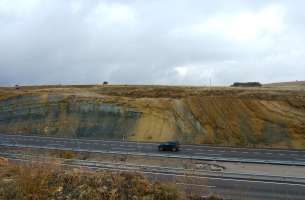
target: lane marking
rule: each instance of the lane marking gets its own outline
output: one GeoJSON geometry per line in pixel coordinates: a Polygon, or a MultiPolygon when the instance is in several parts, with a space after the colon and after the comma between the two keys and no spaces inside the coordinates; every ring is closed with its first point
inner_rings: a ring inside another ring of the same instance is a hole
{"type": "MultiPolygon", "coordinates": [[[[125,151],[128,149],[122,148],[118,147],[114,147],[110,149],[117,150],[121,150],[125,151]]],[[[137,150],[135,149],[129,149],[127,150],[137,150]]]]}
{"type": "Polygon", "coordinates": [[[203,187],[214,188],[217,186],[213,186],[201,184],[194,184],[188,183],[178,182],[175,184],[182,185],[187,185],[192,186],[203,187]]]}
{"type": "Polygon", "coordinates": [[[55,146],[64,147],[64,145],[63,144],[59,144],[51,143],[48,145],[55,146]]]}
{"type": "Polygon", "coordinates": [[[198,152],[196,152],[192,154],[194,154],[204,156],[219,156],[222,154],[206,154],[198,152]]]}
{"type": "Polygon", "coordinates": [[[297,158],[296,158],[293,160],[305,161],[305,159],[297,158]]]}

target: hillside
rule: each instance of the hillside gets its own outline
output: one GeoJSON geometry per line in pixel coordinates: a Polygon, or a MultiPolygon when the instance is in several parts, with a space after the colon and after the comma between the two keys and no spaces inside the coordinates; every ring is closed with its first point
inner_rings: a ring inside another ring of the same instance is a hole
{"type": "Polygon", "coordinates": [[[301,89],[302,87],[304,90],[305,86],[305,81],[295,81],[291,82],[283,82],[273,83],[265,84],[265,86],[272,87],[292,87],[301,89]]]}
{"type": "Polygon", "coordinates": [[[0,133],[31,134],[70,137],[81,137],[136,140],[143,141],[159,141],[177,139],[185,143],[210,144],[249,147],[304,148],[305,148],[305,87],[293,88],[265,86],[260,88],[200,87],[136,86],[112,85],[103,86],[99,85],[82,85],[78,86],[44,86],[13,88],[0,88],[0,133]]]}

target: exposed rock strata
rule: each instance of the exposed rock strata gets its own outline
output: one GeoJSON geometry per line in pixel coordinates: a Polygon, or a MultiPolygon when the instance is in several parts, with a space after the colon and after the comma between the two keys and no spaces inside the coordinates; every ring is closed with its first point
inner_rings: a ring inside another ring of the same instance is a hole
{"type": "Polygon", "coordinates": [[[254,90],[218,88],[211,90],[207,88],[151,87],[147,86],[139,87],[109,86],[86,86],[82,87],[44,87],[24,88],[19,91],[15,91],[10,88],[0,88],[0,132],[16,134],[32,134],[53,136],[119,139],[154,141],[177,139],[185,143],[214,144],[235,146],[299,148],[305,148],[305,94],[303,90],[298,91],[263,89],[254,90]]]}

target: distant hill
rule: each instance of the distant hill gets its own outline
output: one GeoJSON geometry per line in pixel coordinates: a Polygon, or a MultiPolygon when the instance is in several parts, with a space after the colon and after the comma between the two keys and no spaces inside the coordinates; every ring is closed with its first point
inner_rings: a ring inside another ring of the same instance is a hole
{"type": "MultiPolygon", "coordinates": [[[[298,148],[305,149],[305,89],[301,90],[292,83],[276,83],[261,87],[193,87],[159,86],[98,85],[35,86],[0,88],[0,132],[3,133],[54,136],[116,139],[123,139],[141,141],[152,141],[179,140],[183,143],[225,145],[243,147],[259,147],[298,148]]],[[[298,86],[305,82],[297,82],[298,86]]]]}
{"type": "Polygon", "coordinates": [[[294,81],[290,82],[282,82],[274,83],[264,84],[264,86],[273,87],[305,87],[305,81],[294,81]]]}

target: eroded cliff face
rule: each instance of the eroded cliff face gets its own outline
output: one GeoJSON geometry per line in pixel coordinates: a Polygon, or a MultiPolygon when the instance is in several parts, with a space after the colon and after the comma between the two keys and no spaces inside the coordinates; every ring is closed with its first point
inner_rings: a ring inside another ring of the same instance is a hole
{"type": "Polygon", "coordinates": [[[297,148],[305,148],[305,94],[304,90],[296,91],[287,91],[267,89],[250,90],[246,89],[239,89],[217,88],[212,90],[204,88],[150,87],[104,86],[71,87],[28,87],[17,91],[10,88],[1,88],[0,93],[0,132],[14,134],[32,134],[53,136],[121,139],[152,141],[160,141],[177,139],[185,143],[230,145],[235,146],[266,147],[297,148]]]}
{"type": "Polygon", "coordinates": [[[79,98],[75,96],[67,96],[59,94],[51,95],[45,94],[43,95],[29,95],[13,97],[0,102],[0,131],[6,133],[29,134],[78,137],[94,137],[120,139],[127,133],[133,130],[136,122],[141,117],[141,113],[136,111],[131,108],[127,108],[111,103],[104,103],[95,99],[92,100],[79,98]]]}

